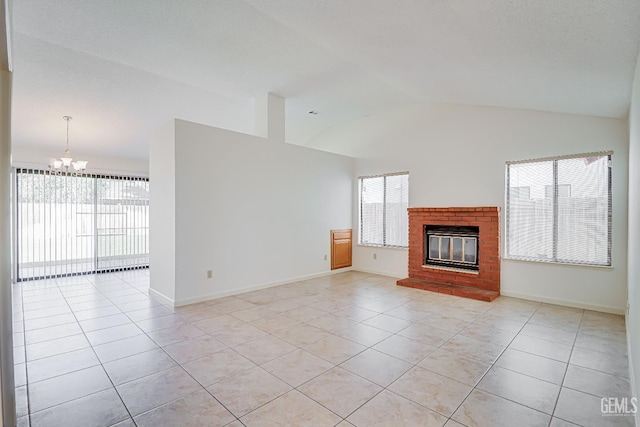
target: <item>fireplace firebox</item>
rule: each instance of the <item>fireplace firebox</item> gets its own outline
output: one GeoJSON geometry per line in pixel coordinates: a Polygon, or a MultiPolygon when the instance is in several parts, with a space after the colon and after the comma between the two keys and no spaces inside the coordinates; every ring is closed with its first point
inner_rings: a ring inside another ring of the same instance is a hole
{"type": "Polygon", "coordinates": [[[425,240],[425,265],[464,269],[474,271],[478,271],[479,267],[478,259],[479,235],[479,227],[466,227],[460,226],[456,227],[448,226],[424,225],[425,240]]]}

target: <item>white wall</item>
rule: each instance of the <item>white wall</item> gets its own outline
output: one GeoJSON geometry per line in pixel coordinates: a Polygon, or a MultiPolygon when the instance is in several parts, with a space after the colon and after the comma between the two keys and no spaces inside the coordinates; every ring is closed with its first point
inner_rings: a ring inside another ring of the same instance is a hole
{"type": "MultiPolygon", "coordinates": [[[[637,398],[640,387],[640,56],[636,68],[632,96],[631,109],[629,115],[630,141],[629,154],[629,224],[628,265],[628,291],[629,311],[627,317],[627,330],[629,345],[629,359],[632,377],[632,386],[634,394],[637,398]]],[[[636,423],[640,426],[640,415],[636,413],[636,423]]]]}
{"type": "Polygon", "coordinates": [[[149,225],[150,248],[149,252],[150,260],[150,294],[166,303],[172,303],[175,299],[175,289],[176,271],[175,266],[176,254],[175,237],[176,233],[175,220],[176,216],[175,151],[175,123],[173,120],[161,127],[151,136],[149,157],[150,191],[150,202],[149,225]]]}
{"type": "MultiPolygon", "coordinates": [[[[625,121],[572,115],[509,109],[443,104],[426,104],[368,117],[327,132],[314,142],[315,147],[341,152],[355,157],[355,177],[399,171],[410,171],[409,202],[411,207],[494,206],[504,207],[505,161],[607,150],[613,150],[613,228],[612,269],[603,269],[502,260],[502,294],[622,313],[626,305],[627,186],[628,132],[625,121]]],[[[354,268],[398,276],[407,276],[407,251],[356,246],[354,252],[354,268]]],[[[354,228],[357,228],[357,197],[354,197],[354,228]]]]}
{"type": "MultiPolygon", "coordinates": [[[[175,304],[179,305],[328,272],[330,268],[330,229],[351,228],[353,159],[346,157],[288,144],[276,139],[267,139],[184,121],[175,120],[175,298],[175,304]],[[213,270],[213,279],[207,279],[206,270],[213,270]]],[[[150,179],[152,183],[151,204],[152,217],[157,214],[160,192],[170,195],[169,183],[158,182],[162,169],[156,169],[153,148],[150,160],[150,179]]],[[[152,224],[151,254],[160,245],[171,244],[152,224]]],[[[155,266],[152,256],[151,275],[154,288],[155,266]]]]}

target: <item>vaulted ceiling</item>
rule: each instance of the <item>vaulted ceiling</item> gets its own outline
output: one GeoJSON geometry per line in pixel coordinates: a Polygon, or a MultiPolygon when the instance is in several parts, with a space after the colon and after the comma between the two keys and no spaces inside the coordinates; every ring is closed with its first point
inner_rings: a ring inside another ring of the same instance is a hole
{"type": "Polygon", "coordinates": [[[149,135],[154,128],[174,117],[245,132],[253,131],[253,97],[269,91],[286,98],[287,142],[313,146],[314,139],[324,131],[357,118],[422,102],[444,102],[507,107],[621,118],[628,114],[633,74],[640,41],[640,3],[636,0],[444,0],[17,0],[13,2],[14,47],[13,143],[36,147],[63,147],[65,127],[62,115],[72,115],[72,148],[81,151],[136,158],[147,157],[149,135]]]}

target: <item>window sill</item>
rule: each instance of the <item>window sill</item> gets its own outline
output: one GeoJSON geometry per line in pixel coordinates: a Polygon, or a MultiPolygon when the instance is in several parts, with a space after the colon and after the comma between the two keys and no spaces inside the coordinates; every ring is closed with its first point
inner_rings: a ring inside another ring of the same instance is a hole
{"type": "Polygon", "coordinates": [[[502,260],[504,261],[524,263],[544,264],[549,265],[555,265],[572,267],[583,268],[595,269],[600,270],[614,270],[614,266],[595,265],[581,264],[561,262],[551,261],[546,261],[527,259],[513,258],[507,257],[503,257],[502,260]]]}
{"type": "Polygon", "coordinates": [[[370,248],[388,249],[397,250],[408,250],[408,247],[394,246],[377,245],[369,244],[363,244],[359,243],[355,245],[359,247],[370,248]]]}

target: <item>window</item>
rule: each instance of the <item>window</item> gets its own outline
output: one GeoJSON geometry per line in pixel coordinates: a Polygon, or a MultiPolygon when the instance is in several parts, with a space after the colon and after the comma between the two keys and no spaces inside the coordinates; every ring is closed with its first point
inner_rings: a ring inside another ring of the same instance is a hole
{"type": "Polygon", "coordinates": [[[611,264],[611,152],[507,163],[506,190],[506,250],[508,258],[538,261],[607,266],[611,264]]]}
{"type": "Polygon", "coordinates": [[[16,169],[17,267],[17,281],[149,267],[149,229],[148,225],[149,203],[149,182],[147,178],[81,174],[29,169],[16,169]]]}
{"type": "Polygon", "coordinates": [[[408,172],[369,177],[359,177],[360,201],[360,224],[359,243],[363,245],[398,247],[408,247],[408,172]]]}

